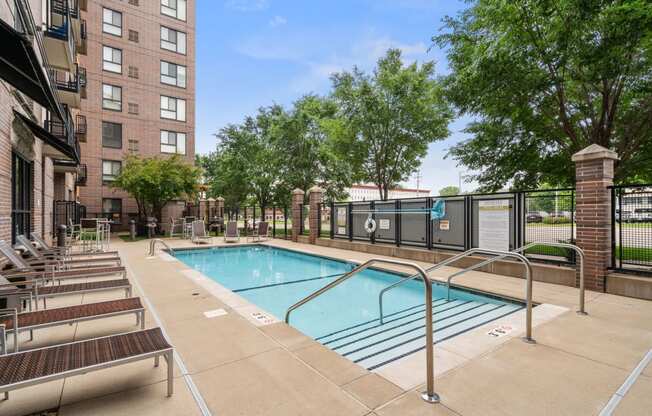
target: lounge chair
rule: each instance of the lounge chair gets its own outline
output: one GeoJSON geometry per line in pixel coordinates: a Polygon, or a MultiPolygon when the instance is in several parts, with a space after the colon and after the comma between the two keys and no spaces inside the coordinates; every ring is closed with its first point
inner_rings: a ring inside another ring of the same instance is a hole
{"type": "Polygon", "coordinates": [[[31,335],[34,330],[39,329],[116,316],[135,313],[138,322],[143,330],[145,323],[144,314],[145,310],[138,297],[131,298],[70,306],[50,309],[24,312],[18,312],[18,308],[0,309],[0,325],[4,325],[1,342],[7,345],[7,335],[11,332],[14,336],[14,352],[18,350],[18,333],[29,331],[31,335]]]}
{"type": "Polygon", "coordinates": [[[4,393],[5,400],[9,399],[9,392],[18,389],[47,382],[146,359],[154,358],[154,367],[158,366],[160,356],[164,357],[167,363],[167,395],[171,396],[173,392],[173,348],[167,341],[158,327],[146,330],[133,332],[68,343],[0,356],[0,393],[4,393]]]}
{"type": "Polygon", "coordinates": [[[113,266],[109,267],[101,266],[96,267],[90,266],[83,268],[74,268],[63,270],[58,269],[59,262],[45,262],[38,264],[29,263],[24,259],[16,254],[14,250],[5,242],[0,239],[0,254],[4,255],[11,263],[14,267],[14,269],[3,270],[7,278],[13,277],[17,278],[34,279],[42,278],[60,281],[66,279],[73,279],[93,277],[105,277],[119,274],[126,279],[126,269],[122,266],[113,266]]]}
{"type": "Polygon", "coordinates": [[[269,223],[267,222],[259,222],[258,224],[258,228],[253,230],[251,237],[253,241],[261,241],[265,240],[269,238],[269,223]]]}
{"type": "Polygon", "coordinates": [[[70,246],[61,247],[59,246],[51,246],[44,241],[38,233],[32,232],[31,235],[33,241],[38,245],[38,249],[46,255],[48,254],[65,256],[71,259],[92,257],[101,258],[109,257],[110,258],[119,257],[118,251],[91,252],[87,253],[83,252],[71,252],[70,246]]]}
{"type": "Polygon", "coordinates": [[[192,221],[192,230],[191,241],[194,243],[211,243],[213,238],[206,234],[206,229],[205,224],[203,220],[192,221]]]}
{"type": "Polygon", "coordinates": [[[119,256],[115,255],[111,257],[87,257],[89,256],[71,258],[66,255],[60,255],[44,253],[37,249],[27,237],[23,235],[18,235],[16,238],[22,247],[36,260],[55,260],[61,263],[62,266],[67,268],[92,265],[115,266],[121,266],[121,260],[119,256]]]}
{"type": "Polygon", "coordinates": [[[224,234],[224,241],[227,242],[239,242],[240,238],[237,222],[235,221],[228,221],[226,227],[224,234]]]}

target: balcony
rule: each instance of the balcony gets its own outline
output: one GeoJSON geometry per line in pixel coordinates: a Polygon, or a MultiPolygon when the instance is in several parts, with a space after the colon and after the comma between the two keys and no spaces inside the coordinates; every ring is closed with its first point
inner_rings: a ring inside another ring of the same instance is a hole
{"type": "Polygon", "coordinates": [[[80,40],[78,43],[78,48],[77,50],[79,54],[87,55],[87,24],[85,19],[81,19],[80,24],[80,40]]]}
{"type": "Polygon", "coordinates": [[[86,73],[85,69],[76,65],[74,72],[70,72],[52,69],[50,71],[50,76],[53,82],[53,85],[57,88],[59,97],[61,102],[71,108],[80,108],[82,98],[86,97],[86,73]]]}
{"type": "Polygon", "coordinates": [[[82,142],[86,142],[87,125],[86,116],[79,114],[76,116],[75,125],[75,134],[78,140],[82,142]]]}
{"type": "Polygon", "coordinates": [[[74,72],[77,53],[74,28],[77,22],[81,27],[80,19],[73,19],[71,15],[71,10],[76,10],[77,15],[79,15],[78,5],[71,8],[71,0],[45,0],[45,13],[44,44],[50,65],[55,68],[70,72],[74,72]]]}
{"type": "Polygon", "coordinates": [[[79,186],[85,186],[87,181],[87,165],[85,164],[80,164],[77,168],[77,172],[76,185],[79,186]]]}
{"type": "Polygon", "coordinates": [[[63,148],[67,150],[65,159],[55,154],[50,155],[55,161],[55,165],[65,166],[70,168],[75,167],[79,163],[80,155],[79,141],[77,137],[75,127],[68,107],[64,105],[64,114],[65,120],[60,119],[50,113],[44,122],[44,130],[59,141],[63,148]]]}

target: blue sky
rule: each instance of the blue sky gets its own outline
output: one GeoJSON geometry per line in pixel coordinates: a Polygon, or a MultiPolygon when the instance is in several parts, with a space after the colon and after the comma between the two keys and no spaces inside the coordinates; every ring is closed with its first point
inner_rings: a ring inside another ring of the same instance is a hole
{"type": "MultiPolygon", "coordinates": [[[[431,38],[442,27],[442,17],[454,14],[464,6],[463,1],[393,0],[199,0],[197,4],[197,80],[196,127],[197,153],[207,153],[215,148],[214,133],[229,123],[237,123],[260,107],[276,103],[288,105],[305,93],[327,94],[329,90],[331,73],[350,69],[355,65],[366,70],[372,69],[376,61],[389,47],[400,48],[406,61],[436,61],[439,75],[448,71],[444,52],[436,47],[431,48],[431,38]]],[[[432,144],[421,168],[421,187],[431,188],[435,196],[441,187],[458,184],[458,174],[464,170],[451,159],[443,159],[447,148],[463,139],[464,120],[459,120],[450,125],[451,135],[447,140],[432,144]]],[[[405,184],[416,186],[416,175],[405,184]]],[[[473,184],[466,184],[464,190],[472,188],[473,184]]]]}

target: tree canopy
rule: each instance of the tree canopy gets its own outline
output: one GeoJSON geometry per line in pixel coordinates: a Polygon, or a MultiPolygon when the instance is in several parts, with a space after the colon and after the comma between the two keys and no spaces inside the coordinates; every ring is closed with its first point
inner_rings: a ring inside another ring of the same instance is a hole
{"type": "Polygon", "coordinates": [[[167,158],[153,157],[149,158],[141,158],[137,156],[129,156],[112,185],[127,192],[136,200],[139,218],[142,220],[150,216],[156,217],[161,222],[162,208],[170,201],[181,198],[192,198],[196,193],[201,174],[201,170],[188,163],[179,156],[175,155],[167,158]]]}
{"type": "Polygon", "coordinates": [[[447,126],[452,116],[439,84],[434,78],[434,62],[427,62],[420,65],[416,63],[403,66],[400,50],[390,49],[378,62],[372,75],[357,69],[332,75],[333,87],[332,97],[337,105],[340,123],[332,125],[333,148],[338,158],[347,161],[351,165],[355,180],[372,183],[377,186],[381,199],[387,200],[389,189],[406,179],[419,168],[422,158],[426,156],[429,144],[448,136],[447,126]]]}
{"type": "Polygon", "coordinates": [[[452,196],[459,195],[460,191],[459,187],[455,186],[447,186],[441,189],[440,188],[439,195],[442,196],[452,196]]]}
{"type": "Polygon", "coordinates": [[[617,1],[593,0],[565,0],[521,1],[477,0],[458,16],[446,18],[444,33],[434,37],[436,44],[447,48],[452,73],[445,79],[446,96],[461,113],[474,119],[465,129],[473,137],[454,146],[448,154],[479,174],[473,176],[485,190],[496,190],[510,181],[515,188],[533,187],[540,183],[567,185],[573,182],[574,168],[570,155],[593,143],[615,150],[621,158],[615,171],[617,181],[652,178],[652,3],[644,0],[617,1]]]}

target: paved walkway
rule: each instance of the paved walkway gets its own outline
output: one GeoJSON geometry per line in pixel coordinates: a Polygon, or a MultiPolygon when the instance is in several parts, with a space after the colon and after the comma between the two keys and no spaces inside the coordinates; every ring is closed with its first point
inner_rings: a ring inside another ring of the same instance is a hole
{"type": "MultiPolygon", "coordinates": [[[[197,282],[198,277],[178,261],[166,261],[164,257],[146,259],[147,241],[128,243],[116,241],[112,248],[120,250],[135,285],[140,287],[158,317],[187,370],[187,377],[176,367],[175,393],[172,398],[165,398],[165,365],[155,369],[150,362],[136,363],[13,392],[10,401],[0,403],[0,415],[17,415],[60,407],[59,415],[168,415],[201,414],[186,381],[191,378],[212,415],[377,415],[381,416],[444,415],[597,415],[652,347],[652,303],[587,291],[587,316],[576,315],[578,291],[573,288],[535,282],[534,295],[537,302],[565,307],[570,310],[534,328],[536,345],[528,345],[515,336],[478,355],[462,350],[474,343],[435,347],[436,367],[446,361],[436,359],[447,350],[462,358],[450,369],[437,367],[436,390],[442,397],[442,404],[428,405],[418,397],[423,386],[405,389],[376,373],[368,372],[283,323],[259,326],[234,311],[233,305],[218,299],[197,282]],[[227,313],[209,319],[203,312],[222,309],[227,313]]],[[[84,323],[37,332],[36,341],[29,346],[136,329],[133,316],[84,323]]],[[[621,401],[614,414],[631,415],[648,415],[652,406],[652,366],[647,366],[621,401]]],[[[459,284],[508,296],[523,298],[524,280],[473,271],[455,281],[459,284]]],[[[350,260],[363,261],[372,256],[362,253],[273,240],[270,244],[350,260]]],[[[60,298],[56,304],[63,305],[116,298],[116,293],[60,298]]],[[[454,269],[441,269],[432,278],[441,279],[454,269]]],[[[157,325],[152,313],[148,313],[147,326],[157,325]]],[[[173,246],[189,245],[186,241],[170,240],[173,246]]]]}

